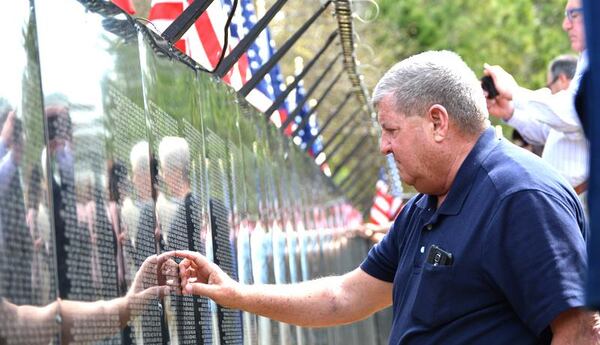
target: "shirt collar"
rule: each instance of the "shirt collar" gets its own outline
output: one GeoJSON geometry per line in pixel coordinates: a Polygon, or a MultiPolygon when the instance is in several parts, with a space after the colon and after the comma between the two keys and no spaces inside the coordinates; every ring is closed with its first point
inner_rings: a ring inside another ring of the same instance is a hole
{"type": "MultiPolygon", "coordinates": [[[[476,174],[485,158],[489,153],[499,142],[502,138],[497,138],[493,127],[489,127],[481,134],[476,143],[462,164],[457,173],[446,198],[430,222],[434,224],[439,214],[450,215],[455,215],[459,213],[472,186],[476,174]]],[[[429,195],[425,195],[425,197],[420,199],[417,203],[418,207],[428,210],[435,210],[437,203],[437,196],[429,195]]]]}

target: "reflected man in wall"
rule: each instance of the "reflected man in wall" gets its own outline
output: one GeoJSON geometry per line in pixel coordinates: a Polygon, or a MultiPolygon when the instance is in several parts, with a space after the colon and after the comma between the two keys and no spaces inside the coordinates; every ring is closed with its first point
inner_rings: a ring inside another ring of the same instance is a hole
{"type": "MultiPolygon", "coordinates": [[[[117,333],[131,321],[139,317],[144,312],[144,308],[152,301],[178,289],[179,283],[177,272],[177,264],[167,255],[154,255],[145,260],[136,274],[131,286],[125,296],[109,300],[101,300],[90,302],[59,299],[45,306],[37,306],[17,304],[6,297],[5,291],[0,288],[0,344],[16,344],[21,345],[48,344],[60,334],[62,344],[77,343],[88,343],[102,340],[112,336],[117,333]],[[103,325],[90,332],[90,325],[103,325]],[[118,322],[114,322],[117,317],[118,322]]],[[[4,258],[0,256],[0,265],[4,258]]],[[[0,249],[5,244],[0,242],[0,249]]]]}
{"type": "Polygon", "coordinates": [[[53,104],[48,104],[44,110],[48,132],[48,143],[42,154],[42,161],[46,161],[46,154],[50,164],[50,175],[53,204],[53,213],[57,262],[57,276],[60,298],[66,298],[71,292],[71,282],[67,275],[68,247],[70,243],[67,233],[77,231],[77,224],[74,161],[74,155],[72,145],[72,124],[68,104],[57,102],[53,104]]]}

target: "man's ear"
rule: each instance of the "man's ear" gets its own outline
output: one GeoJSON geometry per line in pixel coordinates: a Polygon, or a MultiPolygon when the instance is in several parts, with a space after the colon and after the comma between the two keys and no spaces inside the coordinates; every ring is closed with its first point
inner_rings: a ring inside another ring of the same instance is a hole
{"type": "Polygon", "coordinates": [[[562,73],[560,74],[559,75],[558,80],[561,86],[561,90],[566,90],[569,86],[571,81],[566,74],[562,73]]]}
{"type": "Polygon", "coordinates": [[[447,110],[443,106],[438,104],[433,104],[429,109],[427,113],[428,120],[431,122],[433,131],[433,137],[436,142],[441,142],[447,137],[449,128],[449,118],[447,110]]]}

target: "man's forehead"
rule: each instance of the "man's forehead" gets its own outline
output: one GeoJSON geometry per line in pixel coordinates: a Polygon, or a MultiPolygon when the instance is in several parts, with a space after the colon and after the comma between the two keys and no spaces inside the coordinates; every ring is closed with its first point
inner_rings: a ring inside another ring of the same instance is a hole
{"type": "Polygon", "coordinates": [[[389,124],[393,122],[393,123],[397,123],[399,121],[403,118],[403,114],[398,111],[393,103],[389,104],[389,103],[384,105],[380,104],[376,109],[377,115],[377,122],[381,125],[389,124]]]}
{"type": "Polygon", "coordinates": [[[581,1],[579,0],[569,0],[566,5],[565,8],[568,9],[581,7],[581,1]]]}

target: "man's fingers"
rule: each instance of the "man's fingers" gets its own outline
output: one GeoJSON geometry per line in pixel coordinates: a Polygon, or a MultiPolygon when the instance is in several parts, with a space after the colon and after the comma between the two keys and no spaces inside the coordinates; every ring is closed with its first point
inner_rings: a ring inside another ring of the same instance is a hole
{"type": "Polygon", "coordinates": [[[483,68],[484,66],[483,73],[486,76],[490,76],[491,72],[490,71],[490,67],[492,66],[488,65],[490,64],[484,63],[483,68]]]}
{"type": "Polygon", "coordinates": [[[160,298],[164,297],[170,294],[171,290],[172,289],[168,286],[154,286],[144,290],[143,294],[151,298],[159,297],[160,298]]]}
{"type": "Polygon", "coordinates": [[[202,283],[188,283],[183,290],[184,294],[199,296],[205,296],[210,298],[214,300],[214,294],[218,288],[214,286],[202,283]]]}
{"type": "Polygon", "coordinates": [[[195,267],[192,267],[196,270],[196,274],[199,278],[206,279],[202,277],[207,277],[213,272],[219,268],[206,258],[206,257],[199,253],[191,251],[178,251],[180,250],[172,252],[175,256],[190,260],[192,261],[195,267]]]}
{"type": "Polygon", "coordinates": [[[206,257],[201,254],[200,253],[186,250],[179,250],[171,252],[174,256],[182,258],[186,258],[192,261],[197,265],[201,267],[205,266],[210,264],[210,262],[206,257]]]}

